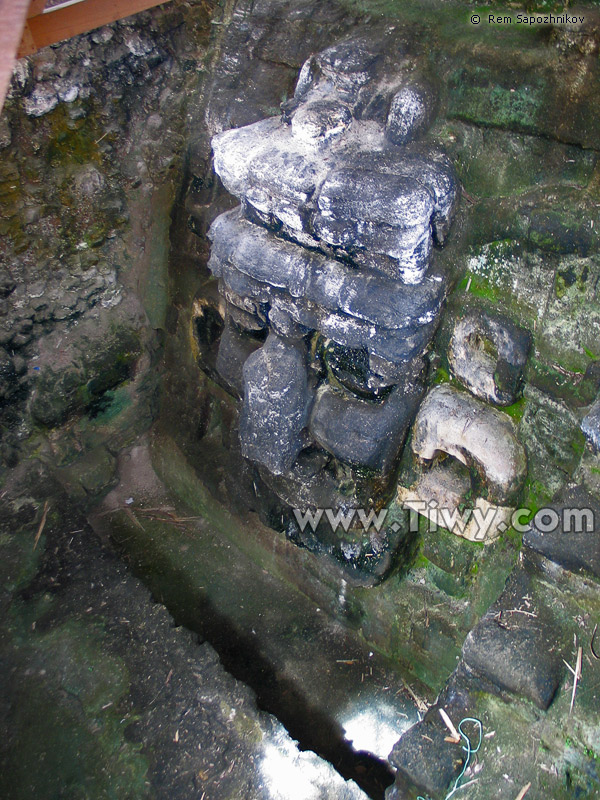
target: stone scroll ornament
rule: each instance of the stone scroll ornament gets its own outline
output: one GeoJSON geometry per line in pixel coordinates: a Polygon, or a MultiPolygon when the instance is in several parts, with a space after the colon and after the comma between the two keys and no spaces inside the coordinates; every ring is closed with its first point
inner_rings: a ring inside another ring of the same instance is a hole
{"type": "MultiPolygon", "coordinates": [[[[422,141],[432,118],[433,98],[430,88],[411,71],[392,74],[384,56],[363,42],[355,40],[336,45],[310,58],[301,69],[293,99],[282,106],[282,116],[223,132],[213,138],[214,167],[226,189],[242,203],[215,220],[208,234],[212,244],[209,269],[217,279],[227,312],[216,365],[223,381],[241,400],[239,432],[241,452],[275,493],[292,508],[330,507],[344,511],[364,505],[382,506],[389,497],[399,454],[424,392],[424,355],[435,333],[446,290],[446,277],[434,265],[434,248],[445,244],[456,204],[457,182],[451,165],[443,154],[422,141]]],[[[391,533],[367,534],[363,528],[341,535],[297,530],[300,543],[329,551],[356,570],[387,568],[391,533]]]]}

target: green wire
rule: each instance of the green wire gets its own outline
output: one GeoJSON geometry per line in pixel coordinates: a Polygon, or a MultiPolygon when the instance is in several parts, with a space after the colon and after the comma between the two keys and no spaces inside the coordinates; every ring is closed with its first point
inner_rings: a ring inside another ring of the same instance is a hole
{"type": "MultiPolygon", "coordinates": [[[[459,789],[459,785],[470,763],[471,756],[479,751],[482,743],[483,733],[483,727],[480,720],[472,717],[467,717],[462,719],[458,727],[459,732],[463,738],[464,742],[463,749],[467,754],[463,764],[462,770],[456,779],[454,786],[446,796],[445,800],[449,800],[455,793],[459,789]],[[473,723],[478,726],[479,738],[477,747],[473,748],[470,740],[467,734],[463,731],[462,727],[465,722],[473,723]]],[[[416,800],[429,800],[419,794],[416,800]]]]}

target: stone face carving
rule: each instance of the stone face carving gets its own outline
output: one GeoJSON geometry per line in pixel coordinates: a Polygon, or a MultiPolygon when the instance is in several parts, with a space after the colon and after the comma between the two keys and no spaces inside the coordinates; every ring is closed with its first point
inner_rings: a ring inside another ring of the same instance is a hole
{"type": "Polygon", "coordinates": [[[433,101],[430,92],[412,80],[380,75],[379,58],[362,43],[346,42],[310,59],[301,70],[294,98],[284,108],[283,120],[272,118],[238,129],[226,131],[213,138],[214,165],[226,188],[253,209],[263,223],[304,245],[320,249],[325,253],[344,257],[373,270],[379,269],[407,283],[419,283],[428,269],[432,243],[444,243],[456,201],[456,182],[452,168],[442,154],[424,146],[398,147],[418,138],[429,124],[433,101]]]}
{"type": "Polygon", "coordinates": [[[440,385],[431,390],[420,408],[415,424],[412,447],[415,453],[422,459],[431,460],[440,452],[449,454],[462,463],[475,469],[488,491],[488,498],[500,505],[507,504],[512,500],[520,488],[526,472],[526,458],[524,449],[516,437],[511,418],[448,385],[440,385]]]}
{"type": "Polygon", "coordinates": [[[438,385],[430,391],[421,406],[414,424],[412,449],[420,459],[429,462],[446,455],[453,457],[454,462],[434,464],[430,470],[424,471],[411,489],[399,489],[400,499],[410,507],[465,538],[481,541],[494,538],[509,527],[515,500],[525,479],[527,464],[525,450],[517,438],[512,420],[505,414],[448,385],[438,385]],[[469,520],[457,512],[473,488],[471,471],[476,473],[480,485],[473,505],[474,511],[469,520]]]}
{"type": "MultiPolygon", "coordinates": [[[[269,118],[213,137],[214,166],[225,187],[242,201],[239,207],[218,217],[210,227],[211,253],[209,264],[228,312],[215,366],[225,385],[242,397],[239,433],[242,454],[256,464],[260,477],[287,506],[315,506],[356,507],[360,497],[375,502],[387,485],[424,390],[424,355],[435,331],[446,292],[446,277],[432,264],[433,248],[445,242],[456,204],[457,182],[445,155],[418,141],[431,120],[433,97],[425,82],[406,75],[390,73],[379,54],[357,40],[336,45],[310,58],[301,69],[294,98],[283,106],[282,118],[269,118]],[[264,346],[258,338],[268,331],[264,346]]],[[[349,563],[362,552],[360,541],[341,546],[335,536],[329,539],[349,563]]]]}

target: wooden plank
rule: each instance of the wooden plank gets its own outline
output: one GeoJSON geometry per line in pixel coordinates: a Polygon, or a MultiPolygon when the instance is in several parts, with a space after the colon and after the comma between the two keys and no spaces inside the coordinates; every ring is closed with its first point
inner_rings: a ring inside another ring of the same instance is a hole
{"type": "Polygon", "coordinates": [[[92,30],[107,24],[161,4],[155,0],[82,0],[82,2],[55,9],[49,8],[42,14],[32,17],[28,21],[30,31],[37,49],[92,30]]]}
{"type": "Polygon", "coordinates": [[[0,111],[3,105],[10,83],[15,60],[23,34],[30,4],[28,0],[0,0],[0,111]]]}
{"type": "Polygon", "coordinates": [[[25,56],[34,54],[37,50],[34,40],[29,27],[28,21],[26,21],[18,53],[18,57],[21,58],[25,56]]]}
{"type": "Polygon", "coordinates": [[[29,8],[28,17],[36,16],[43,13],[47,0],[32,0],[29,8]]]}

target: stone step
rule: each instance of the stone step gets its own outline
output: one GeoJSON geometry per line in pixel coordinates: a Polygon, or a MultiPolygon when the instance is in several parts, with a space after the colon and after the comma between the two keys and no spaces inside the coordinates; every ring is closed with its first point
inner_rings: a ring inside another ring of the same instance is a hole
{"type": "Polygon", "coordinates": [[[551,510],[546,517],[540,517],[539,522],[534,521],[530,530],[525,533],[523,543],[525,547],[566,570],[577,574],[590,575],[600,580],[600,506],[597,500],[590,495],[580,486],[566,491],[551,507],[551,510]],[[557,526],[550,530],[540,530],[554,524],[557,526]]]}
{"type": "Polygon", "coordinates": [[[562,652],[559,646],[561,633],[549,609],[531,601],[533,594],[531,577],[520,564],[512,573],[502,594],[468,635],[463,646],[462,656],[466,665],[502,690],[527,699],[543,710],[548,708],[562,680],[565,669],[562,662],[562,652]]]}

